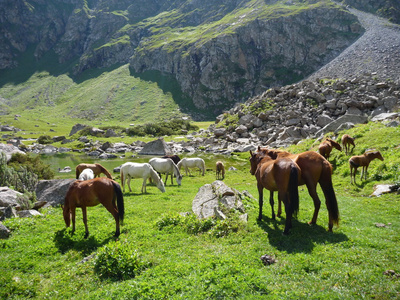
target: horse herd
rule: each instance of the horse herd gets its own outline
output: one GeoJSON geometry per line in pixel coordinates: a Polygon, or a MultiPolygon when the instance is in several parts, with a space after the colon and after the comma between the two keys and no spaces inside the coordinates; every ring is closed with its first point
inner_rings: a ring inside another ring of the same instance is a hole
{"type": "MultiPolygon", "coordinates": [[[[275,219],[273,192],[278,192],[278,209],[277,216],[281,217],[281,202],[285,205],[286,221],[283,233],[288,234],[292,226],[292,217],[296,215],[299,209],[299,197],[298,186],[305,184],[314,204],[314,214],[309,224],[316,224],[321,202],[316,190],[318,182],[324,195],[329,217],[328,230],[332,231],[333,225],[339,223],[339,212],[338,205],[332,182],[332,166],[328,160],[333,147],[342,151],[341,144],[327,137],[318,147],[318,151],[308,151],[298,154],[293,154],[280,150],[258,147],[256,152],[250,151],[250,173],[256,177],[259,196],[259,209],[258,220],[262,220],[263,196],[264,188],[270,191],[269,201],[272,209],[272,219],[275,219]]],[[[153,181],[161,192],[165,192],[165,186],[161,178],[161,174],[166,174],[165,184],[170,176],[172,185],[175,176],[177,184],[181,185],[182,177],[180,170],[183,166],[186,175],[191,175],[190,168],[198,168],[204,177],[205,171],[205,161],[200,158],[185,158],[181,159],[176,155],[150,159],[148,163],[126,162],[120,168],[121,186],[113,180],[111,175],[101,164],[79,164],[76,168],[76,181],[72,183],[66,195],[63,207],[63,215],[67,227],[69,227],[72,219],[72,234],[75,230],[75,215],[76,207],[82,207],[83,219],[85,227],[85,239],[89,234],[87,223],[87,216],[86,207],[96,206],[101,203],[114,217],[116,224],[115,237],[120,235],[120,225],[123,221],[124,209],[123,195],[126,181],[131,193],[130,179],[135,178],[143,178],[141,193],[146,193],[146,184],[147,180],[153,181]],[[99,177],[102,172],[107,177],[99,177]]],[[[355,174],[358,167],[363,167],[361,178],[365,178],[370,161],[376,158],[384,160],[379,151],[367,150],[363,155],[353,156],[349,159],[351,182],[355,184],[355,174]]],[[[345,133],[341,139],[346,155],[352,152],[355,146],[354,139],[345,133]]],[[[217,161],[215,168],[217,179],[225,179],[225,166],[221,161],[217,161]]]]}
{"type": "MultiPolygon", "coordinates": [[[[141,193],[147,193],[146,184],[147,180],[153,181],[161,192],[165,192],[165,185],[161,178],[161,174],[166,174],[165,183],[171,176],[171,185],[175,176],[178,185],[181,185],[182,177],[179,169],[184,168],[186,175],[191,175],[190,168],[198,168],[203,176],[205,175],[205,161],[201,158],[185,158],[181,159],[176,155],[172,155],[159,158],[151,158],[148,163],[125,162],[120,168],[120,173],[122,189],[118,183],[112,179],[112,176],[108,170],[98,163],[92,164],[83,163],[76,166],[76,181],[71,184],[67,192],[63,207],[63,216],[67,227],[69,227],[72,219],[72,234],[75,230],[75,225],[76,207],[82,207],[83,220],[85,227],[85,239],[89,234],[87,223],[87,207],[95,206],[101,203],[114,217],[116,224],[116,229],[115,236],[119,236],[120,232],[120,222],[122,223],[124,215],[124,209],[123,194],[125,191],[125,184],[127,183],[130,193],[132,190],[130,184],[131,179],[136,178],[143,178],[141,193]],[[101,173],[107,177],[100,177],[101,173]]],[[[224,176],[224,169],[217,168],[217,174],[224,176]]]]}

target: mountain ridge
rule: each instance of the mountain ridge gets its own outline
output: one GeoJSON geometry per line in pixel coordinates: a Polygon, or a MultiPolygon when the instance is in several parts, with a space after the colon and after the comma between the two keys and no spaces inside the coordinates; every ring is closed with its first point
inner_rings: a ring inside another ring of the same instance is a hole
{"type": "MultiPolygon", "coordinates": [[[[63,6],[49,5],[44,15],[49,16],[50,12],[62,11],[60,18],[49,18],[49,22],[44,25],[41,34],[44,38],[38,42],[33,55],[38,60],[46,53],[46,49],[53,49],[58,61],[64,63],[69,70],[71,78],[76,78],[100,67],[110,67],[125,63],[128,56],[132,75],[155,82],[146,72],[159,72],[160,81],[171,83],[176,82],[173,94],[174,99],[180,98],[180,108],[192,107],[189,111],[195,119],[214,116],[238,102],[242,102],[273,85],[281,85],[300,80],[320,67],[337,55],[357,38],[363,31],[356,18],[346,10],[330,1],[309,1],[306,5],[298,1],[225,1],[221,4],[216,4],[212,1],[155,1],[129,1],[130,6],[125,6],[127,1],[64,1],[55,1],[63,6]],[[164,18],[155,12],[167,9],[176,18],[164,18]],[[273,6],[278,13],[274,17],[261,19],[262,13],[271,14],[273,6]],[[200,29],[201,37],[190,44],[190,34],[197,35],[200,29]],[[135,18],[140,21],[136,27],[129,25],[128,21],[135,18]],[[163,27],[162,21],[168,19],[174,28],[163,27]],[[204,28],[181,27],[187,25],[203,24],[204,28]],[[58,41],[57,34],[62,31],[63,24],[66,30],[58,41]],[[200,4],[204,4],[203,10],[196,10],[200,4]],[[175,43],[184,40],[181,48],[175,43]],[[72,60],[80,50],[83,54],[72,60]],[[186,14],[177,14],[178,9],[186,14]],[[171,40],[167,35],[176,35],[171,40]],[[227,31],[219,34],[218,29],[227,31]],[[216,23],[210,26],[210,19],[216,23]],[[153,47],[154,41],[160,45],[153,47]],[[133,9],[140,7],[138,13],[133,9]],[[235,9],[241,13],[232,13],[235,9]],[[73,13],[67,17],[67,12],[73,13]]],[[[16,1],[18,9],[4,18],[4,5],[1,21],[22,18],[17,12],[35,11],[41,5],[45,5],[47,1],[30,1],[38,6],[30,9],[25,6],[28,2],[16,1]]],[[[10,39],[5,45],[15,44],[17,49],[24,50],[27,46],[10,39]]],[[[6,62],[4,47],[0,50],[2,66],[6,62]]],[[[0,90],[0,94],[12,106],[13,97],[8,98],[0,90]]],[[[48,99],[53,103],[57,103],[59,99],[48,99]]],[[[118,93],[119,87],[111,88],[118,93]]]]}

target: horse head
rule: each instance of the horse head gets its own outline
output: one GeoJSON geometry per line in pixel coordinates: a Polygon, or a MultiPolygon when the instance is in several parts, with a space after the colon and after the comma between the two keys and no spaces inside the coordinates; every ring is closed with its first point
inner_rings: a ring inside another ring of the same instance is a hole
{"type": "Polygon", "coordinates": [[[250,149],[250,153],[251,157],[249,158],[250,164],[250,171],[251,175],[255,175],[256,171],[257,171],[258,165],[262,159],[264,157],[257,152],[252,152],[250,149]]]}
{"type": "Polygon", "coordinates": [[[157,183],[157,187],[163,194],[166,190],[165,189],[165,186],[161,178],[160,179],[157,183]]]}

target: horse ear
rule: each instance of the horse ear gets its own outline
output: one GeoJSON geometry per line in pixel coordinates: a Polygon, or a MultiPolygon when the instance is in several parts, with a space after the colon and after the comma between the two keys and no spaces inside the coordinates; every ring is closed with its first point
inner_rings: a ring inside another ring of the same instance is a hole
{"type": "Polygon", "coordinates": [[[261,146],[259,145],[257,149],[257,151],[261,151],[261,146]]]}
{"type": "Polygon", "coordinates": [[[252,157],[253,154],[252,150],[250,150],[250,154],[252,157]]]}

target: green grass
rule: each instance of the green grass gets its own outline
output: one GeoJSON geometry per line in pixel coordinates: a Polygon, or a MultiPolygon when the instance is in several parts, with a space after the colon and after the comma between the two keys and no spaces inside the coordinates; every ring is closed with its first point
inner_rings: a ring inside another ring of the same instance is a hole
{"type": "MultiPolygon", "coordinates": [[[[7,263],[0,264],[0,297],[6,299],[166,299],[217,299],[359,299],[363,298],[394,299],[399,297],[400,283],[398,278],[382,274],[389,268],[400,274],[399,214],[400,210],[398,194],[386,194],[380,197],[369,197],[375,184],[399,181],[398,168],[400,161],[400,129],[373,123],[358,126],[345,132],[357,137],[354,154],[359,154],[368,148],[376,147],[381,151],[385,161],[371,161],[368,180],[362,182],[357,178],[358,186],[350,185],[347,162],[349,157],[334,149],[330,160],[335,167],[333,181],[338,200],[341,218],[339,227],[334,227],[333,233],[327,232],[328,217],[326,207],[322,204],[317,225],[309,226],[313,210],[312,201],[304,186],[300,187],[300,213],[289,236],[283,236],[284,218],[271,220],[270,204],[264,203],[264,219],[257,223],[258,201],[246,201],[246,208],[249,215],[248,224],[237,232],[221,238],[205,233],[196,235],[187,233],[181,226],[168,226],[159,231],[156,223],[166,215],[190,211],[192,201],[200,187],[215,180],[214,165],[216,160],[223,160],[227,168],[234,166],[238,171],[227,171],[224,183],[241,191],[247,190],[257,198],[256,180],[249,173],[248,153],[239,153],[229,157],[209,154],[198,154],[206,160],[207,171],[205,176],[184,176],[181,186],[167,184],[165,194],[152,185],[148,185],[148,194],[140,194],[141,180],[132,180],[133,193],[125,193],[125,221],[119,241],[135,250],[147,267],[134,278],[125,280],[101,279],[94,270],[94,257],[83,263],[84,258],[99,253],[105,248],[114,245],[115,224],[110,214],[101,205],[88,209],[89,238],[85,241],[81,211],[77,210],[77,229],[74,236],[65,228],[60,207],[43,210],[43,216],[25,219],[11,219],[4,222],[12,231],[11,237],[0,241],[0,260],[7,263]],[[259,258],[265,254],[273,255],[279,262],[265,267],[259,258]],[[376,227],[374,223],[385,223],[387,227],[376,227]]],[[[301,145],[289,147],[294,153],[316,148],[319,142],[306,139],[301,145]]],[[[147,157],[100,161],[110,169],[125,160],[146,161],[147,157]]],[[[75,163],[86,161],[86,157],[76,155],[72,158],[65,155],[62,159],[75,163]]],[[[46,160],[56,169],[62,158],[47,156],[46,160]]],[[[322,192],[318,190],[323,202],[322,192]]]]}

